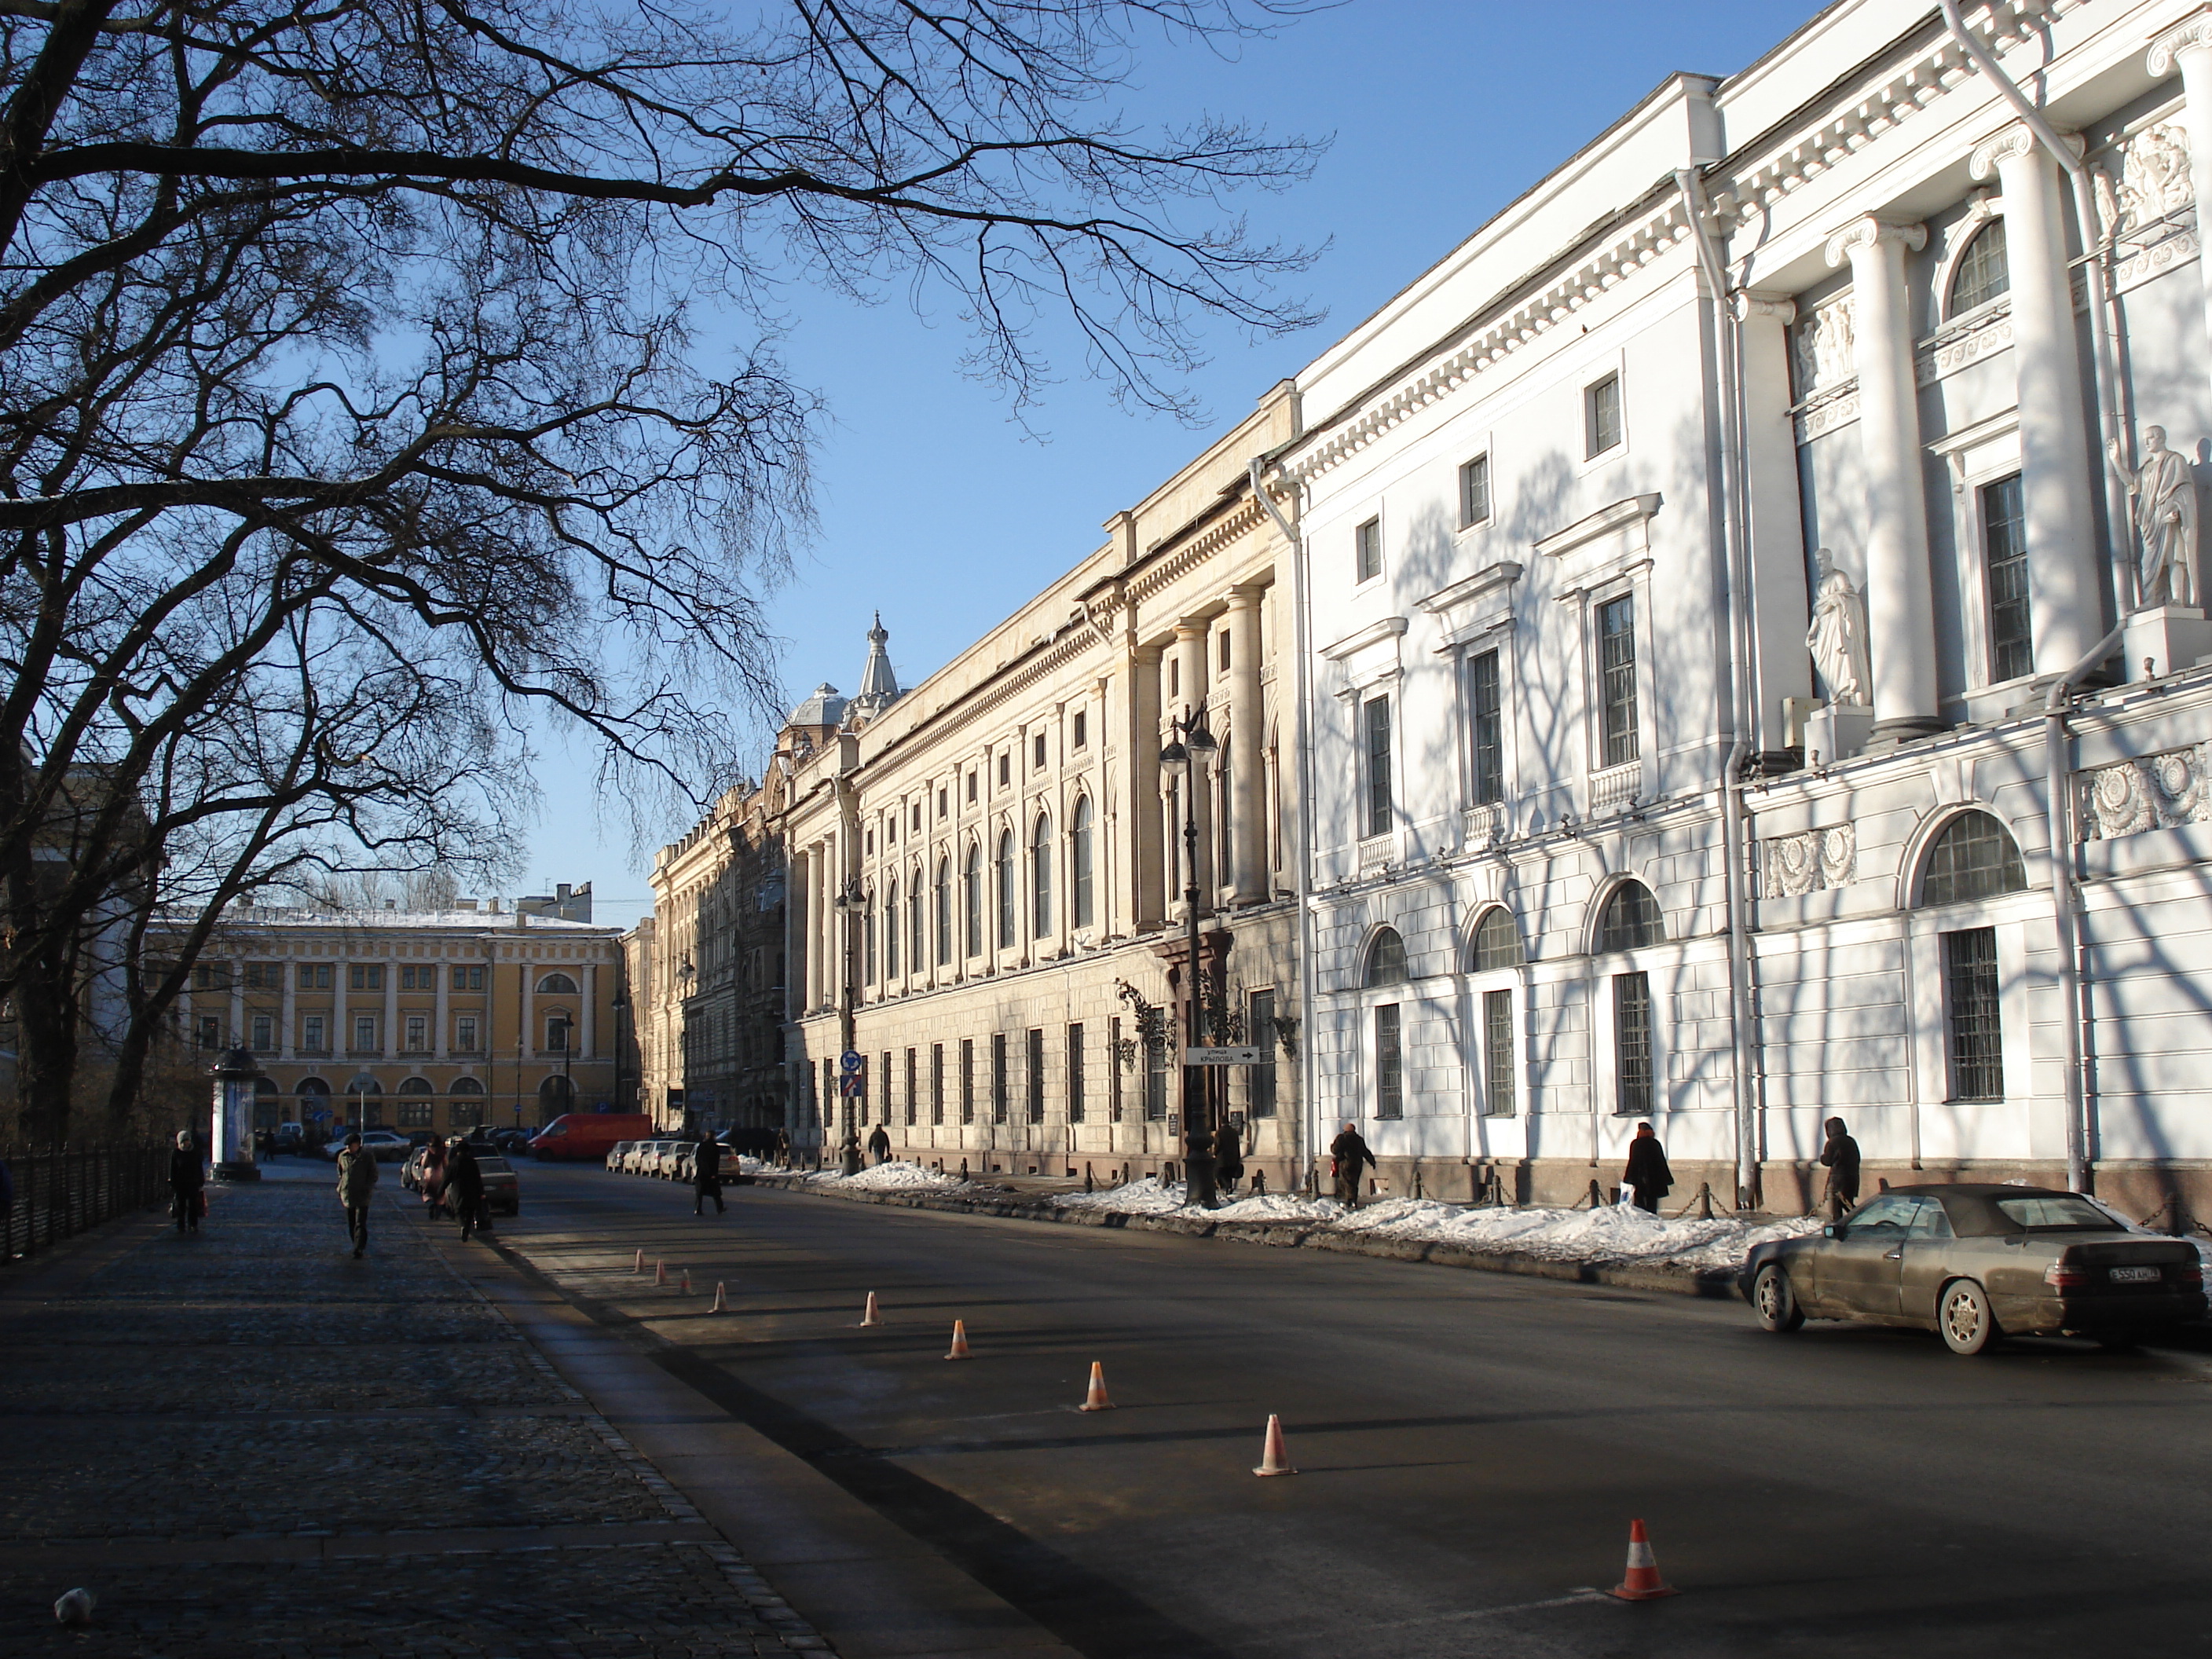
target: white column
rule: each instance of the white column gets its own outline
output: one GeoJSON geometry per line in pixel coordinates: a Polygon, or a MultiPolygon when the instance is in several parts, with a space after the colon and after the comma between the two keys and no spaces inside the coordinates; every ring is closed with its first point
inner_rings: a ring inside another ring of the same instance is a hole
{"type": "MultiPolygon", "coordinates": [[[[1175,632],[1179,659],[1182,710],[1185,715],[1207,696],[1212,677],[1211,670],[1212,628],[1206,619],[1178,622],[1175,632]]],[[[1212,856],[1212,788],[1207,774],[1194,762],[1186,779],[1197,828],[1195,868],[1182,872],[1187,884],[1194,875],[1201,904],[1210,908],[1216,884],[1212,856]]],[[[1184,831],[1179,811],[1174,832],[1180,838],[1184,831]]],[[[1218,737],[1218,725],[1209,720],[1209,728],[1218,737]]]]}
{"type": "Polygon", "coordinates": [[[1761,750],[1780,750],[1787,741],[1782,702],[1813,696],[1811,663],[1805,644],[1808,612],[1808,594],[1796,448],[1790,410],[1791,398],[1787,331],[1796,313],[1793,301],[1785,296],[1743,292],[1733,298],[1744,378],[1742,464],[1748,509],[1747,535],[1753,594],[1757,742],[1761,750]]]}
{"type": "Polygon", "coordinates": [[[435,975],[434,988],[433,1055],[437,1061],[445,1062],[450,1056],[450,1025],[449,994],[452,964],[441,956],[433,965],[432,970],[435,975]]]}
{"type": "MultiPolygon", "coordinates": [[[[351,1046],[349,1025],[349,962],[343,956],[332,963],[333,994],[329,1044],[333,1071],[351,1046]]],[[[334,1090],[338,1087],[338,1081],[332,1079],[334,1090]]]]}
{"type": "Polygon", "coordinates": [[[2056,676],[2069,671],[2105,632],[2091,509],[2099,481],[2093,478],[2057,164],[2024,124],[2015,122],[1972,151],[1969,172],[1978,179],[1995,171],[2000,181],[2012,302],[2033,665],[2039,676],[2056,676]]]}
{"type": "Polygon", "coordinates": [[[388,1061],[395,1060],[399,1053],[398,1024],[398,963],[388,956],[383,960],[384,989],[384,1006],[382,1022],[382,1048],[384,1059],[388,1061]]]}
{"type": "Polygon", "coordinates": [[[580,969],[581,1006],[580,1013],[579,1059],[596,1058],[595,1016],[597,963],[586,961],[580,969]]]}
{"type": "Polygon", "coordinates": [[[1271,882],[1265,854],[1265,717],[1260,674],[1260,609],[1265,589],[1243,586],[1229,594],[1228,627],[1231,653],[1230,690],[1234,717],[1230,778],[1234,871],[1223,873],[1234,883],[1237,902],[1258,903],[1268,898],[1271,882]]]}
{"type": "Polygon", "coordinates": [[[1903,740],[1938,728],[1940,715],[1926,500],[1904,255],[1925,246],[1925,228],[1868,216],[1844,228],[1827,243],[1826,258],[1832,269],[1849,259],[1853,278],[1855,342],[1867,508],[1865,595],[1869,611],[1875,736],[1903,740]]]}
{"type": "MultiPolygon", "coordinates": [[[[2212,234],[2212,6],[2205,6],[2156,37],[2148,56],[2149,75],[2161,80],[2179,67],[2185,91],[2183,120],[2189,139],[2199,241],[2212,234]]],[[[2212,339],[2212,257],[2200,256],[2199,267],[2203,292],[2208,339],[2212,339]]]]}
{"type": "Polygon", "coordinates": [[[1125,779],[1121,811],[1127,828],[1122,839],[1127,850],[1127,872],[1122,887],[1128,912],[1125,925],[1131,933],[1158,929],[1163,923],[1164,851],[1158,835],[1163,671],[1161,648],[1156,646],[1138,648],[1123,656],[1122,672],[1127,708],[1125,779]]]}
{"type": "Polygon", "coordinates": [[[295,1057],[295,988],[299,963],[288,958],[280,966],[283,980],[281,992],[279,1052],[282,1059],[289,1062],[295,1057]]]}
{"type": "Polygon", "coordinates": [[[234,1047],[248,1044],[251,1034],[246,1024],[245,1006],[243,995],[244,961],[234,957],[229,963],[231,988],[229,1003],[228,1046],[234,1047]]]}

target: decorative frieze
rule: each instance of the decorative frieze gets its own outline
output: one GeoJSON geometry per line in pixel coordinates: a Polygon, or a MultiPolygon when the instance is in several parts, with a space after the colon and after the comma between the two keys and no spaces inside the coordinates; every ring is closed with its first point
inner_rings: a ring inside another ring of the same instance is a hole
{"type": "Polygon", "coordinates": [[[2078,781],[2077,834],[2082,841],[2108,839],[2212,820],[2212,740],[2177,750],[2124,761],[2085,771],[2078,781]]]}
{"type": "Polygon", "coordinates": [[[1847,824],[1763,839],[1760,843],[1761,895],[1768,899],[1796,896],[1849,884],[1856,880],[1856,830],[1847,824]]]}

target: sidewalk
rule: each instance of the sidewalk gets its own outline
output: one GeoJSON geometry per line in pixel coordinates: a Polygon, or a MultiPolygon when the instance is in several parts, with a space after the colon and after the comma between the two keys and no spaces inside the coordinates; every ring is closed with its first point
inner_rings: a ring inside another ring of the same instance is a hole
{"type": "Polygon", "coordinates": [[[65,1652],[88,1659],[230,1659],[234,1656],[472,1659],[773,1656],[827,1646],[483,1297],[446,1265],[387,1166],[367,1261],[349,1258],[328,1175],[212,1189],[210,1219],[191,1240],[155,1218],[120,1222],[0,1293],[0,1647],[8,1655],[65,1652]],[[100,1598],[90,1631],[66,1632],[52,1618],[53,1598],[80,1584],[100,1598]]]}

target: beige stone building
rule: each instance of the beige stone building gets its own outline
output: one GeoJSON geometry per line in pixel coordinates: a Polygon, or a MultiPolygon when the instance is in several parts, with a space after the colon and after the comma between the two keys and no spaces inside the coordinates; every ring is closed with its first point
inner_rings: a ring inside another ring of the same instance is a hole
{"type": "Polygon", "coordinates": [[[818,744],[786,747],[789,797],[782,821],[789,863],[790,1122],[799,1146],[839,1146],[849,1110],[860,1136],[884,1125],[897,1155],[980,1171],[1143,1173],[1180,1160],[1187,804],[1194,815],[1210,1036],[1261,1043],[1266,1063],[1226,1074],[1222,1108],[1244,1127],[1247,1157],[1278,1187],[1304,1168],[1295,1013],[1297,858],[1291,584],[1275,525],[1249,494],[1249,460],[1291,436],[1295,410],[1287,387],[1143,501],[1109,520],[1109,541],[947,665],[905,693],[872,675],[818,744]],[[1159,763],[1177,721],[1202,708],[1221,761],[1179,782],[1159,763]],[[866,1057],[861,1097],[840,1097],[837,1058],[848,1046],[866,1057]]]}

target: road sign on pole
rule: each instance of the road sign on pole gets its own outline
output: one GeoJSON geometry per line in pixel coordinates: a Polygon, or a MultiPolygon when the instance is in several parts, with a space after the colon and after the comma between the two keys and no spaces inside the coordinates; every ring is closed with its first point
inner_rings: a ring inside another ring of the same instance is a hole
{"type": "Polygon", "coordinates": [[[839,1079],[839,1093],[842,1098],[865,1098],[866,1079],[863,1075],[857,1073],[848,1073],[839,1079]]]}
{"type": "Polygon", "coordinates": [[[1264,1060],[1263,1050],[1258,1046],[1191,1046],[1183,1049],[1183,1064],[1195,1066],[1228,1066],[1260,1065],[1264,1060]]]}
{"type": "Polygon", "coordinates": [[[865,1058],[860,1052],[848,1050],[841,1054],[839,1063],[841,1070],[847,1074],[859,1073],[863,1070],[866,1063],[865,1058]]]}

